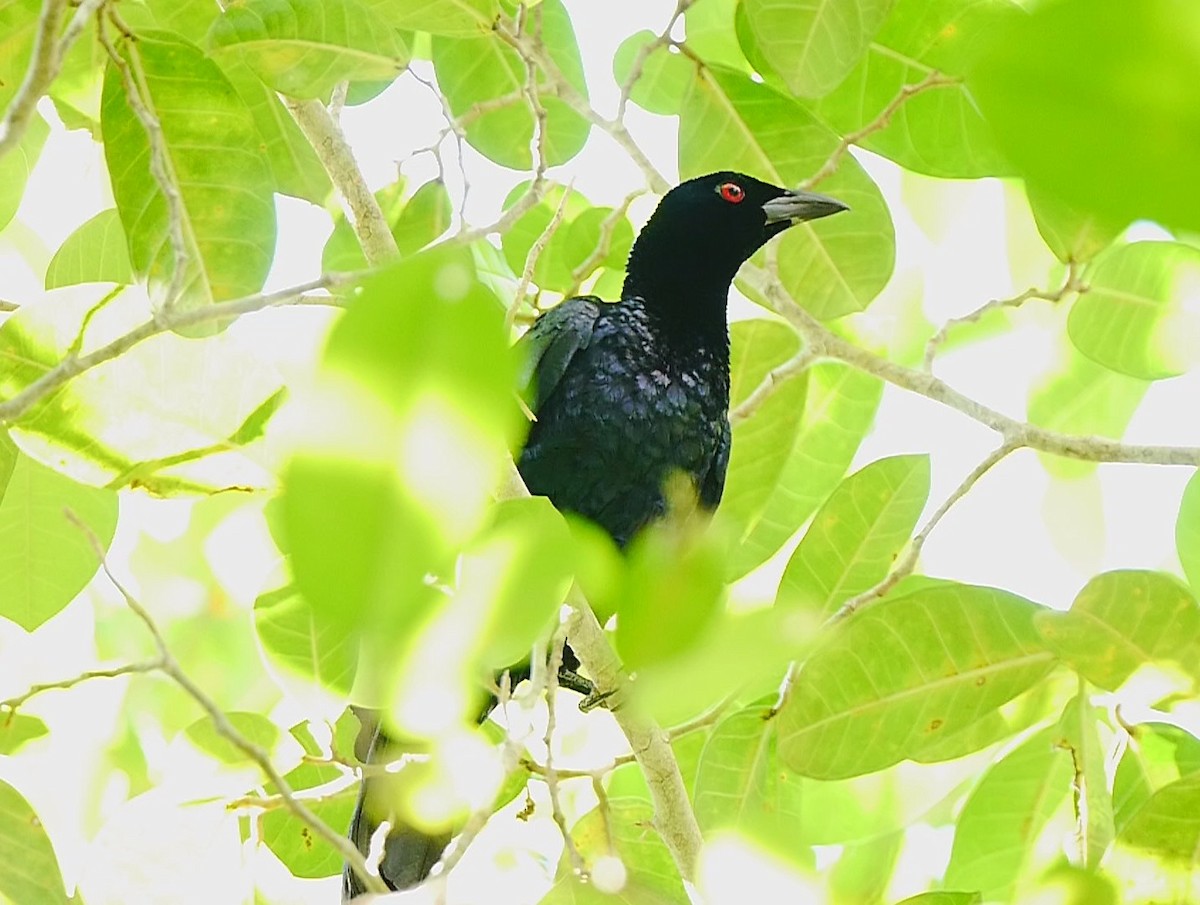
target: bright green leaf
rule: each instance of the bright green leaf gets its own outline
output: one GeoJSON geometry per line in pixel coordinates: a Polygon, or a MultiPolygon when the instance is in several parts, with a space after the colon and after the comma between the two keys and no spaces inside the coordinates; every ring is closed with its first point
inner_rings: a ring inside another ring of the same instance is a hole
{"type": "Polygon", "coordinates": [[[895,905],[980,905],[983,901],[982,895],[977,892],[957,892],[940,891],[920,894],[905,899],[895,905]]]}
{"type": "Polygon", "coordinates": [[[0,0],[0,114],[4,113],[22,83],[31,54],[42,4],[37,0],[0,0]]]}
{"type": "Polygon", "coordinates": [[[49,133],[49,127],[42,117],[35,113],[31,119],[27,130],[19,143],[0,160],[0,231],[14,218],[20,205],[28,179],[41,153],[42,148],[49,133]]]}
{"type": "MultiPolygon", "coordinates": [[[[261,819],[261,839],[295,878],[322,878],[340,874],[344,865],[344,857],[287,808],[277,808],[264,813],[261,819]]],[[[309,764],[301,764],[283,777],[295,793],[343,780],[339,791],[320,789],[320,799],[305,801],[313,813],[328,825],[340,829],[349,826],[355,807],[358,785],[345,783],[345,772],[337,767],[309,764]]],[[[269,787],[268,794],[275,790],[269,787]]]]}
{"type": "Polygon", "coordinates": [[[865,608],[841,625],[803,667],[778,717],[781,758],[795,771],[815,778],[834,779],[864,774],[893,764],[928,745],[930,740],[970,725],[1041,680],[1053,665],[1053,656],[1042,647],[1033,623],[1037,605],[997,588],[942,584],[865,608]]]}
{"type": "MultiPolygon", "coordinates": [[[[401,255],[410,255],[423,248],[443,233],[450,226],[451,204],[444,184],[439,180],[432,180],[420,186],[407,198],[403,197],[405,186],[403,179],[375,193],[376,200],[389,224],[401,255]]],[[[351,271],[366,268],[367,263],[353,229],[343,216],[339,216],[322,254],[322,270],[326,272],[351,271]]]]}
{"type": "Polygon", "coordinates": [[[825,618],[848,599],[874,586],[886,576],[911,535],[928,498],[930,477],[929,457],[922,454],[879,459],[844,480],[821,508],[790,559],[779,586],[777,605],[804,607],[825,618]]]}
{"type": "Polygon", "coordinates": [[[254,622],[256,633],[268,660],[290,672],[315,682],[338,693],[346,694],[350,691],[357,662],[357,642],[349,636],[344,626],[318,623],[310,607],[291,585],[259,596],[254,605],[254,622]]]}
{"type": "MultiPolygon", "coordinates": [[[[222,763],[233,765],[252,762],[252,758],[244,751],[221,733],[212,719],[206,716],[191,724],[184,732],[184,736],[195,746],[222,763]]],[[[283,737],[277,726],[261,714],[245,711],[225,713],[225,717],[239,736],[264,751],[271,752],[283,737]]]]}
{"type": "MultiPolygon", "coordinates": [[[[814,174],[839,145],[839,137],[797,102],[737,72],[713,67],[699,73],[686,97],[680,118],[679,169],[684,178],[724,169],[734,169],[782,186],[794,186],[814,174]]],[[[792,298],[820,319],[828,319],[865,309],[888,281],[894,265],[894,232],[890,214],[877,187],[853,158],[844,158],[838,171],[820,185],[820,190],[850,205],[850,213],[792,227],[777,242],[779,275],[792,298]]]]}
{"type": "Polygon", "coordinates": [[[1178,861],[1195,869],[1197,852],[1200,848],[1200,773],[1194,773],[1159,789],[1136,813],[1121,833],[1120,841],[1136,848],[1148,851],[1169,861],[1178,861]]]}
{"type": "Polygon", "coordinates": [[[0,857],[9,868],[0,873],[0,898],[13,903],[28,903],[32,905],[69,905],[77,900],[67,898],[56,855],[40,819],[22,795],[6,782],[0,781],[0,857]]]}
{"type": "Polygon", "coordinates": [[[226,8],[208,33],[208,47],[216,54],[231,54],[240,58],[270,87],[289,96],[302,99],[318,98],[327,101],[334,86],[344,80],[384,80],[396,77],[407,64],[407,50],[393,26],[373,16],[367,6],[355,0],[243,0],[226,8]]]}
{"type": "Polygon", "coordinates": [[[0,720],[0,754],[10,755],[16,752],[27,742],[47,735],[49,731],[44,722],[38,718],[19,713],[5,712],[0,720]]]}
{"type": "Polygon", "coordinates": [[[117,496],[111,491],[84,486],[18,452],[6,435],[0,433],[0,458],[17,457],[6,486],[0,489],[0,615],[11,620],[30,632],[67,606],[92,578],[99,565],[88,536],[67,518],[68,510],[94,533],[104,548],[111,542],[117,522],[117,496]]]}
{"type": "Polygon", "coordinates": [[[1178,557],[1194,593],[1200,589],[1200,470],[1190,478],[1181,498],[1175,529],[1176,548],[1178,557]]]}
{"type": "Polygon", "coordinates": [[[1059,260],[1065,263],[1089,261],[1112,244],[1122,230],[1122,224],[1079,209],[1046,192],[1027,184],[1026,189],[1031,209],[1038,231],[1047,245],[1059,260]]]}
{"type": "Polygon", "coordinates": [[[1106,690],[1115,690],[1143,664],[1169,659],[1194,672],[1200,659],[1200,607],[1183,583],[1173,576],[1156,571],[1120,570],[1103,573],[1089,581],[1066,612],[1045,611],[1037,616],[1037,627],[1048,646],[1085,678],[1106,690]]]}
{"type": "MultiPolygon", "coordinates": [[[[491,33],[471,38],[434,37],[433,60],[439,85],[453,114],[463,122],[468,142],[496,164],[527,171],[533,167],[530,145],[534,135],[535,117],[523,89],[527,80],[525,65],[516,52],[495,35],[491,33]],[[473,106],[487,104],[486,112],[472,113],[473,106]]],[[[545,73],[539,70],[540,101],[546,112],[544,142],[546,161],[551,166],[567,162],[581,150],[592,127],[587,120],[550,90],[545,73]]],[[[534,19],[540,16],[542,41],[549,56],[575,91],[585,96],[587,92],[579,50],[569,15],[560,0],[543,0],[530,15],[534,19]]]]}
{"type": "Polygon", "coordinates": [[[837,4],[810,0],[742,0],[746,29],[738,33],[745,50],[747,40],[752,41],[755,54],[786,84],[793,94],[802,97],[820,97],[836,87],[855,65],[866,49],[871,37],[883,21],[892,0],[846,0],[837,4]]]}
{"type": "MultiPolygon", "coordinates": [[[[658,46],[648,53],[643,49],[656,40],[657,35],[647,29],[630,35],[619,46],[613,60],[613,76],[620,85],[625,86],[634,74],[633,68],[640,54],[642,58],[640,73],[633,83],[629,99],[649,112],[664,115],[678,114],[690,82],[696,75],[696,66],[679,53],[673,53],[665,46],[658,46]]],[[[689,48],[692,41],[689,29],[689,48]]]]}
{"type": "Polygon", "coordinates": [[[1098,714],[1083,691],[1066,706],[1057,728],[1061,736],[1058,747],[1066,747],[1072,757],[1076,791],[1081,800],[1080,811],[1086,817],[1081,840],[1085,854],[1085,865],[1093,869],[1097,866],[1115,837],[1113,796],[1108,789],[1106,774],[1107,751],[1103,748],[1098,728],[1098,714]]]}
{"type": "Polygon", "coordinates": [[[807,389],[803,418],[771,496],[752,522],[741,544],[732,554],[731,571],[733,576],[743,575],[772,556],[819,506],[842,478],[861,442],[873,423],[882,393],[882,383],[876,378],[843,364],[830,362],[814,365],[807,373],[807,389]]]}
{"type": "MultiPolygon", "coordinates": [[[[1000,17],[1014,9],[1010,0],[897,0],[866,55],[838,87],[817,104],[818,114],[845,135],[876,122],[901,94],[936,71],[951,79],[963,75],[980,36],[987,35],[1000,17]]],[[[1012,170],[997,149],[989,126],[982,118],[968,87],[956,79],[953,83],[927,88],[904,99],[885,127],[862,138],[862,146],[891,159],[914,172],[945,178],[964,178],[1008,174],[1012,170]]]]}
{"type": "Polygon", "coordinates": [[[1185,0],[1066,0],[1037,6],[1030,14],[1012,15],[1006,27],[993,27],[989,46],[969,79],[970,87],[1001,148],[1031,182],[1079,208],[1119,223],[1148,218],[1173,227],[1200,227],[1200,183],[1187,175],[1200,169],[1200,7],[1185,0]]]}
{"type": "Polygon", "coordinates": [[[1130,739],[1118,765],[1114,781],[1112,794],[1116,827],[1119,834],[1155,791],[1181,778],[1200,772],[1200,740],[1188,732],[1172,724],[1151,722],[1138,724],[1129,728],[1130,739]]]}
{"type": "Polygon", "coordinates": [[[1053,732],[1046,730],[1034,735],[991,767],[983,776],[967,800],[958,818],[950,861],[944,879],[946,886],[978,888],[988,900],[1006,900],[1012,888],[1033,857],[1038,835],[1068,795],[1072,773],[1070,757],[1054,745],[1053,732]]]}
{"type": "Polygon", "coordinates": [[[130,284],[134,279],[124,232],[117,209],[106,209],[81,225],[65,240],[49,263],[44,283],[48,290],[87,282],[107,282],[130,284]]]}
{"type": "Polygon", "coordinates": [[[365,0],[374,14],[398,28],[454,37],[465,37],[482,34],[490,31],[500,12],[500,0],[365,0]]]}
{"type": "MultiPolygon", "coordinates": [[[[190,267],[181,283],[182,297],[174,303],[190,309],[259,291],[273,259],[276,227],[271,175],[259,150],[259,133],[249,108],[216,65],[195,46],[168,32],[145,30],[121,48],[125,63],[137,76],[143,102],[158,115],[171,178],[180,196],[183,213],[181,227],[190,267]]],[[[150,146],[145,129],[126,99],[119,71],[111,62],[105,77],[101,116],[105,153],[135,272],[148,280],[151,296],[159,306],[166,302],[176,257],[169,236],[167,203],[150,171],[150,146]]]]}
{"type": "Polygon", "coordinates": [[[1200,295],[1200,250],[1183,244],[1166,242],[1139,242],[1115,248],[1098,259],[1088,276],[1089,291],[1076,299],[1068,319],[1069,338],[1080,351],[1103,366],[1132,377],[1151,380],[1179,375],[1200,361],[1200,314],[1195,307],[1200,295]]]}

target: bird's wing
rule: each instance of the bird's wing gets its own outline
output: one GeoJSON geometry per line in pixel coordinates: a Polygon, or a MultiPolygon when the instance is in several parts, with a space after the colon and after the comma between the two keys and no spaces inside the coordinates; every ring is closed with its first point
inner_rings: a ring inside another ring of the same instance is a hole
{"type": "Polygon", "coordinates": [[[566,372],[573,357],[588,346],[603,302],[595,296],[569,298],[541,316],[518,342],[516,348],[521,358],[519,390],[535,414],[543,403],[553,392],[566,372]]]}
{"type": "Polygon", "coordinates": [[[731,448],[731,428],[727,419],[724,424],[721,437],[708,469],[699,485],[698,492],[700,503],[706,508],[712,510],[716,509],[722,497],[731,448]]]}

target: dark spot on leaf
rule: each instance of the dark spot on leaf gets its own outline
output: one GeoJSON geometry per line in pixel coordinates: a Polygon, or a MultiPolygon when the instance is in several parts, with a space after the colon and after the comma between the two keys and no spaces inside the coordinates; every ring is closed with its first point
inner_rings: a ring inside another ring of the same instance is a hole
{"type": "Polygon", "coordinates": [[[929,723],[928,731],[932,732],[940,729],[944,721],[940,719],[934,719],[929,723]]]}
{"type": "Polygon", "coordinates": [[[981,686],[985,684],[987,680],[986,676],[981,675],[976,679],[975,684],[977,686],[981,686]]]}

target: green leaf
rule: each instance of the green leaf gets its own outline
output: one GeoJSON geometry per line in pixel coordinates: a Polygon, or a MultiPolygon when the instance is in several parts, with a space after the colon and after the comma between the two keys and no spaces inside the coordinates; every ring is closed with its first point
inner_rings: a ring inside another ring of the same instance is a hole
{"type": "MultiPolygon", "coordinates": [[[[871,43],[868,52],[836,89],[818,102],[816,111],[842,134],[849,134],[877,121],[906,87],[919,83],[935,71],[950,77],[962,76],[974,55],[979,38],[988,34],[1000,17],[1014,9],[1010,0],[898,0],[871,43]]],[[[1011,167],[997,149],[990,127],[982,118],[969,88],[959,80],[951,84],[927,88],[903,100],[885,127],[862,138],[861,145],[921,174],[946,178],[970,178],[1011,173],[1011,167]]]]}
{"type": "Polygon", "coordinates": [[[988,900],[1007,900],[1014,885],[1034,855],[1038,835],[1065,799],[1070,786],[1072,772],[1070,758],[1054,745],[1052,730],[1045,730],[1034,735],[990,768],[968,798],[958,818],[950,861],[944,877],[946,886],[978,888],[988,900]]]}
{"type": "Polygon", "coordinates": [[[1115,690],[1143,664],[1171,659],[1195,674],[1200,657],[1200,607],[1181,581],[1168,574],[1150,571],[1121,570],[1104,573],[1087,582],[1067,612],[1046,611],[1037,615],[1037,627],[1048,646],[1082,676],[1104,689],[1115,690]]]}
{"type": "Polygon", "coordinates": [[[42,5],[38,0],[0,0],[0,114],[4,113],[23,81],[31,55],[42,5]]]}
{"type": "MultiPolygon", "coordinates": [[[[536,119],[523,90],[527,80],[525,65],[517,53],[492,32],[476,38],[433,37],[433,61],[439,86],[454,116],[465,120],[467,141],[481,153],[497,164],[524,171],[533,168],[531,148],[536,119]],[[486,112],[471,113],[473,106],[487,104],[486,112]]],[[[575,156],[586,142],[591,126],[586,119],[555,94],[544,71],[538,70],[539,99],[546,112],[544,143],[547,165],[561,165],[575,156]]],[[[580,55],[569,15],[560,0],[543,0],[530,14],[532,22],[540,15],[542,39],[546,52],[568,83],[583,96],[588,95],[580,55]]]]}
{"type": "Polygon", "coordinates": [[[452,552],[480,527],[505,451],[523,422],[512,395],[516,370],[504,335],[502,307],[477,278],[469,249],[436,246],[366,280],[352,308],[333,330],[315,392],[304,401],[308,427],[284,476],[283,524],[298,589],[311,606],[317,633],[335,640],[358,637],[366,641],[374,680],[390,683],[408,639],[435,610],[428,575],[448,576],[452,552]]]}
{"type": "Polygon", "coordinates": [[[1130,739],[1116,771],[1113,787],[1113,801],[1116,829],[1119,834],[1155,791],[1181,778],[1200,772],[1200,740],[1188,732],[1172,724],[1149,722],[1135,725],[1129,729],[1130,739]]]}
{"type": "MultiPolygon", "coordinates": [[[[569,244],[565,240],[572,222],[592,208],[586,198],[572,188],[550,184],[544,194],[542,200],[527,211],[501,236],[501,245],[505,261],[513,274],[523,274],[530,251],[553,220],[560,203],[565,204],[562,221],[536,262],[533,274],[534,282],[540,287],[564,292],[572,283],[571,267],[565,253],[569,244]],[[566,201],[561,201],[565,192],[567,196],[566,201]]],[[[530,184],[523,181],[510,191],[503,206],[506,210],[525,194],[530,184]]]]}
{"type": "Polygon", "coordinates": [[[6,712],[0,720],[0,754],[7,755],[13,754],[30,741],[47,735],[49,731],[44,722],[37,718],[18,713],[6,712]]]}
{"type": "Polygon", "coordinates": [[[41,151],[49,132],[49,127],[41,115],[35,113],[29,123],[27,130],[16,147],[0,159],[0,231],[14,218],[21,203],[28,178],[40,156],[41,151]]]}
{"type": "MultiPolygon", "coordinates": [[[[261,819],[261,839],[294,877],[314,879],[333,876],[341,873],[345,862],[342,855],[325,841],[287,808],[277,808],[266,812],[261,819]]],[[[301,764],[283,777],[293,791],[300,792],[343,780],[340,792],[320,790],[320,798],[305,802],[311,811],[329,826],[341,829],[349,825],[355,809],[357,783],[345,784],[345,771],[336,767],[310,764],[301,764]]],[[[274,793],[274,786],[268,786],[268,794],[274,793]]]]}
{"type": "Polygon", "coordinates": [[[808,370],[804,414],[771,496],[749,525],[741,543],[732,554],[731,577],[743,575],[772,556],[819,506],[845,474],[862,440],[872,425],[882,394],[882,383],[876,378],[843,364],[830,362],[816,365],[808,370]]]}
{"type": "MultiPolygon", "coordinates": [[[[374,194],[389,225],[401,255],[410,255],[423,248],[443,233],[450,226],[451,204],[443,182],[435,179],[423,184],[407,198],[402,198],[406,183],[402,179],[374,194]]],[[[349,271],[367,268],[367,263],[353,229],[343,215],[335,218],[334,229],[326,243],[322,256],[322,270],[326,272],[349,271]]]]}
{"type": "Polygon", "coordinates": [[[357,663],[357,643],[343,626],[318,623],[311,608],[292,585],[259,595],[254,604],[254,626],[263,650],[269,662],[285,671],[313,681],[337,693],[349,694],[357,663]]]}
{"type": "Polygon", "coordinates": [[[881,903],[897,865],[897,860],[906,835],[902,831],[895,831],[844,848],[829,877],[833,905],[859,905],[863,903],[881,903]]]}
{"type": "Polygon", "coordinates": [[[1098,729],[1098,715],[1082,690],[1066,707],[1058,726],[1061,738],[1057,746],[1067,748],[1071,755],[1076,779],[1073,790],[1079,801],[1078,811],[1086,816],[1082,841],[1085,854],[1085,865],[1090,868],[1097,867],[1115,836],[1113,795],[1108,791],[1105,766],[1107,754],[1102,745],[1098,729]]]}
{"type": "Polygon", "coordinates": [[[110,282],[129,285],[134,279],[124,232],[117,210],[111,207],[89,219],[68,236],[49,263],[46,273],[45,284],[47,290],[88,282],[110,282]]]}
{"type": "Polygon", "coordinates": [[[398,28],[454,37],[466,37],[483,34],[491,30],[500,12],[500,0],[368,0],[369,5],[376,16],[398,28]]]}
{"type": "Polygon", "coordinates": [[[1176,550],[1181,564],[1194,593],[1200,588],[1200,471],[1196,471],[1189,480],[1182,495],[1175,528],[1176,550]]]}
{"type": "Polygon", "coordinates": [[[67,897],[55,853],[39,817],[22,795],[8,783],[0,781],[0,857],[9,868],[0,873],[0,898],[13,903],[29,903],[33,905],[68,905],[77,899],[67,897]]]}
{"type": "Polygon", "coordinates": [[[823,617],[829,617],[846,600],[874,586],[885,577],[910,537],[929,495],[930,465],[928,455],[908,455],[877,460],[844,480],[821,508],[788,563],[780,583],[776,605],[806,608],[823,617]]]}
{"type": "Polygon", "coordinates": [[[1183,176],[1200,168],[1200,7],[1175,0],[1152,0],[1131,4],[1118,0],[1066,0],[1036,7],[1031,14],[1012,15],[1006,26],[992,29],[989,45],[970,77],[970,87],[1001,148],[1031,182],[1081,209],[1121,223],[1146,218],[1174,227],[1200,228],[1200,183],[1183,176]]]}
{"type": "Polygon", "coordinates": [[[1041,680],[1053,665],[1053,656],[1041,647],[1033,622],[1038,607],[1030,601],[997,589],[965,585],[939,585],[868,607],[845,622],[805,664],[779,715],[780,756],[791,769],[814,778],[833,779],[859,775],[894,764],[928,745],[930,740],[970,725],[1041,680]]]}
{"type": "Polygon", "coordinates": [[[1110,246],[1124,228],[1121,222],[1107,219],[1093,212],[1084,211],[1032,185],[1025,185],[1029,203],[1039,234],[1056,257],[1064,263],[1089,261],[1110,246]]]}
{"type": "Polygon", "coordinates": [[[368,7],[357,0],[244,0],[226,8],[208,33],[208,48],[217,55],[231,54],[243,60],[268,86],[288,96],[303,99],[317,98],[327,102],[335,85],[344,80],[384,80],[396,78],[408,63],[407,49],[392,25],[374,16],[368,7]]]}
{"type": "Polygon", "coordinates": [[[1121,833],[1120,841],[1169,861],[1181,862],[1195,871],[1196,852],[1200,847],[1200,773],[1194,773],[1157,790],[1136,813],[1121,833]]]}
{"type": "Polygon", "coordinates": [[[852,0],[836,4],[806,0],[742,0],[746,29],[738,32],[744,48],[748,39],[752,42],[755,54],[784,82],[792,93],[801,97],[820,97],[836,87],[852,69],[866,50],[868,42],[887,14],[892,0],[852,0]]]}
{"type": "Polygon", "coordinates": [[[7,435],[0,433],[0,458],[15,461],[5,487],[0,487],[0,614],[30,632],[62,610],[87,585],[99,566],[96,555],[85,533],[67,519],[68,510],[94,533],[105,549],[112,539],[117,523],[117,496],[111,491],[84,486],[16,451],[7,435]]]}
{"type": "Polygon", "coordinates": [[[727,829],[734,829],[769,847],[779,847],[785,839],[793,839],[802,827],[802,779],[784,769],[777,753],[777,721],[771,718],[771,700],[739,710],[722,719],[713,730],[702,752],[693,789],[693,800],[698,823],[705,834],[727,829]]]}
{"type": "MultiPolygon", "coordinates": [[[[747,418],[737,420],[732,432],[732,448],[720,510],[722,517],[730,520],[736,533],[735,540],[740,543],[752,529],[759,515],[770,502],[788,461],[804,413],[808,375],[794,376],[782,384],[747,418]]],[[[736,322],[730,326],[731,353],[731,408],[736,408],[755,390],[771,370],[797,354],[800,349],[800,338],[790,326],[775,320],[756,319],[736,322]]]]}
{"type": "MultiPolygon", "coordinates": [[[[134,483],[163,494],[237,487],[267,487],[275,479],[242,450],[257,419],[269,413],[281,385],[278,373],[247,353],[242,340],[223,334],[200,342],[165,332],[145,340],[115,359],[91,369],[31,408],[14,427],[14,436],[25,452],[82,482],[123,487],[134,483]]],[[[97,289],[64,291],[45,304],[27,305],[0,325],[0,398],[10,398],[57,365],[82,335],[79,353],[87,354],[148,321],[151,315],[144,297],[130,291],[97,299],[97,289]]]]}
{"type": "MultiPolygon", "coordinates": [[[[629,99],[649,112],[664,115],[678,114],[690,81],[696,77],[696,67],[677,51],[673,53],[665,46],[658,46],[643,58],[640,73],[632,85],[629,99]]],[[[613,60],[613,75],[618,84],[625,86],[633,75],[633,67],[639,55],[645,53],[644,48],[658,38],[652,31],[642,30],[629,36],[619,46],[613,60]]],[[[691,31],[689,27],[688,46],[692,44],[691,31]]]]}
{"type": "MultiPolygon", "coordinates": [[[[1120,439],[1149,387],[1149,383],[1100,366],[1071,347],[1066,347],[1061,361],[1032,387],[1028,402],[1028,418],[1031,423],[1048,429],[1076,435],[1094,435],[1120,439]]],[[[1041,464],[1053,477],[1076,478],[1094,473],[1098,464],[1039,453],[1041,464]]]]}
{"type": "Polygon", "coordinates": [[[903,900],[895,905],[980,905],[983,901],[982,895],[978,892],[957,892],[939,891],[925,893],[910,897],[903,900]]]}
{"type": "MultiPolygon", "coordinates": [[[[680,115],[679,168],[683,179],[721,169],[734,169],[782,186],[794,186],[815,173],[839,145],[839,137],[797,102],[737,72],[717,67],[704,70],[693,81],[680,115]]],[[[880,192],[856,161],[848,157],[820,189],[851,206],[850,214],[792,227],[778,241],[779,276],[791,296],[815,316],[825,320],[865,309],[887,282],[894,265],[895,238],[891,218],[880,192]]]]}
{"type": "Polygon", "coordinates": [[[1098,259],[1088,278],[1090,290],[1075,301],[1068,319],[1068,335],[1079,350],[1103,366],[1135,378],[1154,380],[1181,374],[1200,361],[1200,314],[1193,310],[1195,300],[1200,294],[1200,249],[1172,242],[1140,242],[1116,247],[1098,259]]]}
{"type": "MultiPolygon", "coordinates": [[[[212,718],[205,716],[188,726],[183,734],[192,744],[221,763],[229,765],[239,765],[253,762],[251,758],[231,741],[219,732],[212,718]]],[[[226,712],[225,716],[235,731],[247,741],[265,751],[270,753],[281,740],[282,734],[278,727],[263,715],[254,712],[236,711],[226,712]]]]}
{"type": "MultiPolygon", "coordinates": [[[[603,251],[603,257],[598,260],[596,267],[605,267],[623,271],[634,240],[634,230],[627,217],[623,216],[616,220],[608,239],[604,235],[605,223],[615,212],[613,208],[603,207],[593,207],[584,211],[573,219],[560,240],[561,246],[560,254],[565,267],[574,275],[594,253],[603,251]]],[[[578,273],[579,280],[586,279],[595,269],[578,273]]]]}
{"type": "Polygon", "coordinates": [[[572,838],[579,853],[590,866],[594,867],[597,860],[613,854],[624,865],[624,881],[612,895],[603,892],[603,873],[587,884],[580,881],[569,858],[564,854],[555,884],[539,905],[610,905],[615,902],[642,905],[686,905],[690,901],[669,851],[652,825],[654,810],[650,803],[641,799],[610,798],[605,814],[595,809],[584,815],[571,831],[572,838]]]}
{"type": "Polygon", "coordinates": [[[687,47],[708,64],[714,64],[751,74],[752,69],[745,57],[735,31],[735,13],[740,5],[739,0],[705,0],[705,3],[693,3],[686,11],[684,16],[687,47]]]}
{"type": "MultiPolygon", "coordinates": [[[[123,42],[121,52],[147,107],[159,118],[171,179],[180,195],[183,212],[181,227],[190,262],[177,305],[193,308],[259,291],[273,259],[276,227],[271,175],[259,151],[259,133],[249,108],[216,65],[196,47],[165,31],[140,31],[135,42],[123,42]]],[[[169,233],[167,203],[150,171],[150,147],[145,129],[126,99],[118,68],[110,62],[105,78],[101,114],[105,154],[135,273],[148,280],[151,296],[159,306],[165,302],[175,264],[169,233]]]]}

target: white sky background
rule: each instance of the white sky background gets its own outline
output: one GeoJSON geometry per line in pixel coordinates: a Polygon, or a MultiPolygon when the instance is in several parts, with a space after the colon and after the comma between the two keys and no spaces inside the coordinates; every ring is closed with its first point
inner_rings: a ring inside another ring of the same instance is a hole
{"type": "MultiPolygon", "coordinates": [[[[1000,586],[1052,607],[1065,608],[1088,577],[1111,568],[1178,568],[1173,552],[1174,515],[1190,469],[1107,465],[1091,479],[1052,483],[1033,454],[1023,451],[996,467],[945,520],[925,547],[921,569],[930,574],[1000,586]]],[[[881,336],[910,293],[920,291],[925,315],[934,325],[1047,280],[1043,266],[1025,264],[1016,286],[1011,275],[1005,187],[996,180],[949,182],[903,175],[889,162],[861,152],[857,155],[879,183],[892,210],[897,228],[897,276],[866,317],[881,336]]],[[[32,303],[42,297],[41,279],[19,254],[43,260],[84,220],[111,204],[99,148],[84,134],[54,128],[29,185],[17,221],[0,239],[0,297],[32,303]]],[[[933,457],[933,488],[927,515],[997,443],[990,431],[935,403],[888,387],[875,428],[861,449],[854,468],[885,455],[928,451],[933,457]]],[[[959,389],[1012,416],[1023,417],[1029,387],[1054,361],[1045,302],[1031,302],[1022,310],[1018,328],[1000,337],[942,354],[935,371],[959,389]]],[[[429,145],[443,125],[440,107],[426,87],[405,76],[378,99],[343,112],[342,123],[372,187],[387,185],[413,150],[429,145]]],[[[675,5],[667,0],[565,0],[576,27],[593,102],[604,115],[613,114],[618,94],[610,64],[620,39],[643,27],[658,32],[675,5]]],[[[0,623],[0,656],[34,682],[60,678],[64,650],[85,656],[91,637],[91,608],[73,607],[28,639],[0,623]]],[[[295,199],[279,198],[279,243],[268,289],[279,288],[317,277],[330,222],[326,212],[295,199]]],[[[1200,418],[1194,417],[1200,390],[1196,374],[1152,385],[1127,434],[1129,442],[1200,444],[1200,418]]],[[[595,130],[582,155],[549,175],[574,186],[597,205],[614,205],[643,182],[637,168],[608,137],[595,130]]],[[[308,360],[330,314],[312,309],[301,329],[296,310],[248,315],[235,328],[262,354],[287,369],[308,360]]],[[[262,588],[262,541],[253,528],[222,531],[207,550],[231,596],[243,603],[262,588]]],[[[114,559],[131,550],[141,529],[165,537],[182,528],[187,505],[126,495],[114,559]]],[[[64,825],[72,785],[89,779],[71,772],[70,748],[40,766],[58,777],[52,791],[33,794],[39,778],[6,772],[30,796],[59,841],[75,829],[64,825]]],[[[528,174],[500,170],[467,148],[466,166],[472,186],[465,215],[475,225],[493,221],[507,192],[528,174]]],[[[676,176],[676,119],[648,114],[630,104],[626,124],[657,167],[672,181],[676,176]]],[[[81,744],[101,737],[114,718],[107,692],[90,686],[71,693],[92,696],[91,731],[82,726],[76,697],[71,718],[81,744]]],[[[769,600],[785,559],[778,559],[738,586],[742,600],[769,600]]],[[[406,161],[403,171],[414,186],[437,174],[432,156],[406,161]]],[[[764,316],[755,306],[735,298],[730,317],[764,316]]],[[[644,198],[630,210],[636,225],[647,217],[654,199],[644,198]]],[[[80,852],[60,852],[66,873],[78,873],[80,852]]],[[[461,185],[447,155],[449,186],[456,208],[461,185]]],[[[1146,226],[1138,235],[1160,238],[1161,232],[1146,226]]],[[[422,77],[433,75],[428,63],[417,63],[422,77]]]]}

